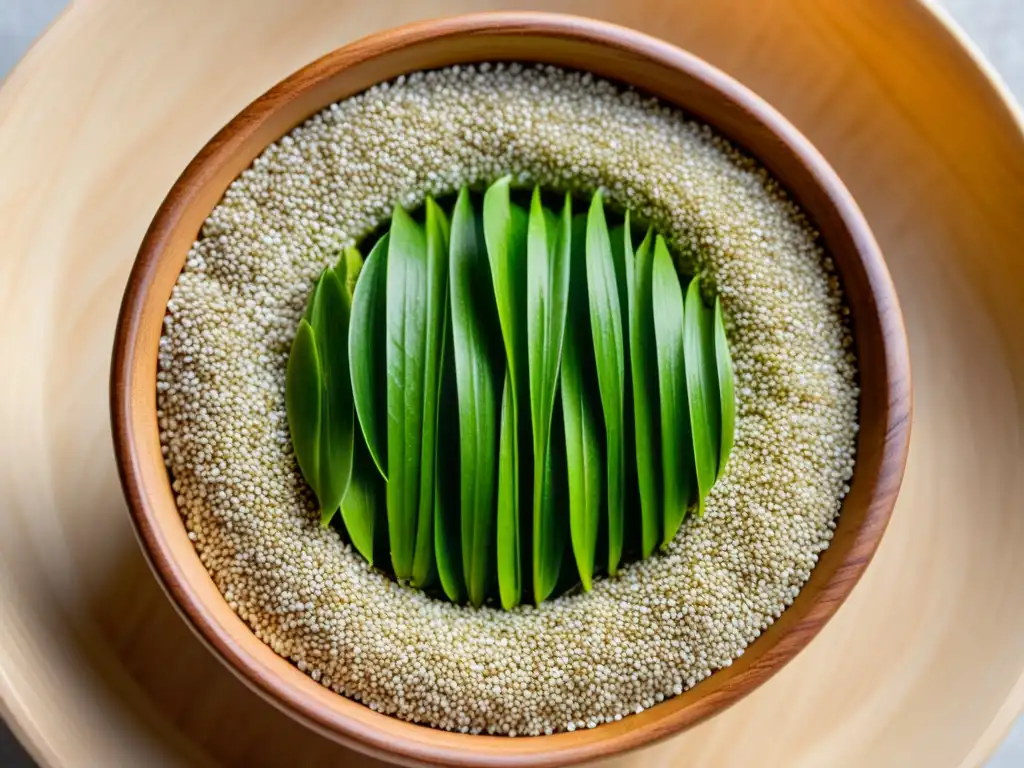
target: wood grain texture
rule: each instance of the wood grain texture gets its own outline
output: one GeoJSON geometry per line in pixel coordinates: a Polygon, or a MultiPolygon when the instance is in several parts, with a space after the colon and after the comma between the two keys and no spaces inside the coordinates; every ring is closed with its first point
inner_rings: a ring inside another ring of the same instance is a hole
{"type": "MultiPolygon", "coordinates": [[[[916,376],[915,433],[901,503],[872,566],[837,616],[794,662],[734,708],[669,741],[606,765],[943,765],[974,764],[1022,700],[1024,582],[1021,455],[1024,360],[1022,275],[1024,142],[1014,116],[949,35],[916,3],[869,0],[852,5],[773,1],[762,3],[554,3],[557,9],[607,17],[684,45],[758,90],[815,142],[855,195],[882,245],[903,301],[916,376]]],[[[0,213],[7,238],[0,269],[3,360],[19,375],[3,377],[0,547],[0,640],[0,695],[4,714],[45,764],[371,764],[290,721],[240,685],[193,638],[150,578],[132,539],[111,458],[105,404],[107,359],[118,299],[145,227],[179,171],[219,126],[283,75],[349,39],[417,16],[411,5],[334,3],[173,4],[163,8],[127,3],[74,5],[0,90],[0,213]]],[[[487,3],[445,2],[445,13],[486,7],[487,3]]]]}
{"type": "Polygon", "coordinates": [[[655,39],[615,26],[570,16],[514,13],[467,16],[415,24],[371,36],[331,53],[294,74],[245,109],[206,145],[171,189],[145,237],[129,279],[114,342],[111,403],[115,451],[132,518],[157,578],[204,641],[253,689],[310,726],[373,755],[416,764],[503,766],[560,765],[611,756],[678,732],[734,703],[773,675],[812,639],[850,593],[876,549],[890,517],[903,474],[910,434],[910,373],[905,329],[891,279],[869,229],[845,188],[817,151],[778,114],[737,83],[695,57],[655,39]],[[801,203],[823,235],[843,281],[855,331],[861,386],[857,464],[832,543],[793,605],[729,667],[693,689],[634,716],[589,730],[523,739],[449,733],[401,721],[329,692],[270,651],[226,605],[187,537],[164,466],[156,414],[157,345],[171,291],[201,225],[232,180],[272,141],[329,104],[404,73],[482,60],[542,61],[619,79],[703,118],[763,161],[801,203]]]}

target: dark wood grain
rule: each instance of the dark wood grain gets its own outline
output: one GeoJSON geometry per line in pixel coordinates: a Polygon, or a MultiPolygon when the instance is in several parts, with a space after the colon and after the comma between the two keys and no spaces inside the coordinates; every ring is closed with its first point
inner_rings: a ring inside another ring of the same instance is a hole
{"type": "Polygon", "coordinates": [[[699,59],[658,40],[619,27],[578,18],[530,13],[506,13],[469,16],[416,24],[370,37],[329,54],[293,75],[250,105],[203,148],[172,188],[149,229],[128,282],[117,327],[111,377],[111,405],[115,448],[122,482],[139,540],[159,581],[187,623],[239,678],[280,709],[329,737],[373,755],[408,764],[507,766],[560,765],[609,756],[676,733],[729,706],[773,675],[815,636],[852,590],[878,546],[893,509],[907,457],[912,409],[908,350],[900,308],[884,262],[865,221],[843,185],[814,148],[776,112],[742,86],[699,59]],[[854,477],[832,541],[793,606],[733,664],[694,688],[639,714],[586,731],[516,739],[442,732],[382,715],[323,688],[266,647],[228,607],[200,562],[180,520],[161,456],[156,411],[157,349],[166,302],[199,228],[230,182],[269,144],[324,106],[403,73],[453,64],[496,59],[542,62],[582,69],[633,85],[702,118],[761,160],[798,200],[821,231],[841,275],[852,314],[861,377],[860,428],[854,477]]]}

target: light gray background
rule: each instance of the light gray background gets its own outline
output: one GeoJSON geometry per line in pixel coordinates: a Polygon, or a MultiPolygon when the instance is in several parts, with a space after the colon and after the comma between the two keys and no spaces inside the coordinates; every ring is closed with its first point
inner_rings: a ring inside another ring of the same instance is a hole
{"type": "MultiPolygon", "coordinates": [[[[1024,0],[939,0],[939,4],[945,8],[976,43],[1003,78],[1019,102],[1024,102],[1024,0]]],[[[65,6],[65,0],[0,0],[0,78],[4,77],[37,37],[65,6]]],[[[1022,717],[996,754],[991,759],[985,768],[1024,768],[1024,717],[1022,717]]],[[[1,721],[0,724],[0,768],[31,768],[34,764],[1,721]]]]}

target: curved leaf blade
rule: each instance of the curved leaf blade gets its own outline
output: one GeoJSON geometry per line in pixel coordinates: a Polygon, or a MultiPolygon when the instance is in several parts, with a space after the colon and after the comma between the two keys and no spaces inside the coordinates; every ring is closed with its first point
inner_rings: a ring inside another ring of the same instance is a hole
{"type": "Polygon", "coordinates": [[[434,493],[434,546],[437,570],[443,591],[451,602],[463,602],[466,592],[461,547],[459,491],[458,479],[464,469],[461,465],[459,453],[458,411],[451,325],[447,318],[445,324],[445,349],[443,355],[441,387],[438,414],[434,493]]]}
{"type": "Polygon", "coordinates": [[[387,492],[388,521],[393,565],[396,579],[413,580],[420,502],[421,452],[423,441],[425,358],[428,331],[426,322],[428,297],[427,243],[423,230],[401,207],[395,207],[388,245],[386,278],[387,456],[388,479],[387,492]]]}
{"type": "Polygon", "coordinates": [[[721,472],[719,461],[723,437],[722,432],[722,404],[719,386],[715,345],[715,314],[714,305],[705,305],[699,291],[701,313],[701,339],[702,379],[707,400],[707,407],[711,452],[711,462],[716,470],[711,477],[711,486],[713,486],[721,472]]]}
{"type": "Polygon", "coordinates": [[[684,356],[684,326],[685,318],[683,293],[675,267],[663,238],[659,234],[655,241],[652,271],[652,301],[659,386],[663,490],[662,500],[663,518],[663,546],[669,543],[676,534],[685,517],[693,488],[693,462],[684,356]]]}
{"type": "Polygon", "coordinates": [[[660,476],[658,462],[660,446],[658,367],[655,337],[652,290],[653,270],[652,230],[648,229],[647,234],[635,254],[635,277],[630,286],[631,301],[629,322],[630,338],[630,362],[633,390],[633,410],[637,477],[641,511],[641,554],[643,558],[649,557],[658,545],[661,525],[660,476]]]}
{"type": "Polygon", "coordinates": [[[286,373],[286,411],[295,455],[301,473],[314,492],[318,494],[318,483],[321,397],[322,387],[320,367],[313,328],[304,317],[300,322],[290,351],[286,373]]]}
{"type": "Polygon", "coordinates": [[[331,267],[324,271],[317,286],[313,304],[313,328],[321,370],[322,393],[321,398],[321,429],[319,471],[319,498],[321,505],[321,525],[326,527],[340,506],[351,480],[354,452],[355,419],[350,381],[347,341],[349,328],[350,304],[348,295],[341,280],[331,267]]]}
{"type": "Polygon", "coordinates": [[[623,223],[610,230],[610,240],[622,315],[624,373],[623,398],[623,428],[622,441],[625,460],[624,519],[623,548],[628,549],[638,544],[642,548],[643,531],[642,508],[638,510],[639,483],[636,458],[637,446],[634,406],[634,385],[632,367],[632,334],[635,295],[635,256],[632,239],[631,211],[626,210],[623,223]]]}
{"type": "Polygon", "coordinates": [[[521,601],[520,531],[518,509],[518,481],[516,469],[516,459],[518,438],[514,415],[511,374],[507,371],[503,387],[500,424],[499,460],[497,486],[497,565],[500,602],[503,608],[509,611],[521,601]]]}
{"type": "Polygon", "coordinates": [[[476,215],[468,189],[464,186],[458,197],[452,219],[450,246],[450,289],[453,353],[458,404],[462,567],[470,603],[477,607],[485,602],[493,570],[498,434],[498,398],[503,375],[500,356],[494,354],[489,341],[497,327],[492,284],[480,220],[476,215]]]}
{"type": "Polygon", "coordinates": [[[698,515],[703,516],[705,500],[716,478],[718,467],[720,420],[720,405],[717,383],[717,369],[714,365],[713,329],[711,311],[705,307],[701,296],[699,278],[690,281],[685,300],[684,349],[687,394],[698,494],[698,515]]]}
{"type": "Polygon", "coordinates": [[[623,400],[625,385],[624,344],[619,290],[611,244],[600,191],[593,196],[587,219],[586,236],[586,276],[598,387],[600,392],[606,435],[608,556],[607,565],[609,574],[616,573],[622,550],[624,513],[625,472],[623,400]]]}
{"type": "Polygon", "coordinates": [[[448,221],[440,208],[429,196],[426,201],[426,296],[424,324],[425,335],[421,356],[422,381],[419,507],[412,584],[421,588],[428,583],[435,567],[435,548],[434,523],[437,435],[438,416],[442,367],[445,351],[448,293],[448,221]]]}
{"type": "Polygon", "coordinates": [[[554,233],[550,232],[550,213],[542,206],[539,187],[535,187],[529,213],[527,247],[527,320],[529,395],[534,457],[533,493],[532,549],[534,601],[539,604],[550,595],[558,580],[562,550],[557,541],[557,513],[553,500],[554,478],[550,477],[552,421],[564,335],[568,298],[572,219],[571,198],[567,193],[562,213],[554,233]]]}
{"type": "Polygon", "coordinates": [[[565,436],[570,539],[577,568],[584,590],[589,591],[592,585],[600,523],[603,466],[601,461],[599,399],[593,397],[586,384],[588,377],[593,377],[593,350],[586,285],[585,240],[585,218],[581,215],[576,217],[575,228],[580,236],[574,240],[569,310],[560,376],[562,408],[565,436]]]}
{"type": "Polygon", "coordinates": [[[725,470],[734,443],[735,417],[734,370],[725,330],[720,298],[716,297],[714,311],[714,348],[720,401],[721,423],[721,437],[717,477],[721,477],[725,470]]]}
{"type": "Polygon", "coordinates": [[[386,319],[387,261],[389,235],[385,234],[377,242],[362,266],[352,294],[352,309],[348,343],[354,404],[362,432],[369,451],[382,476],[387,479],[387,439],[388,423],[387,416],[386,319]]]}
{"type": "Polygon", "coordinates": [[[510,201],[510,175],[493,183],[485,192],[483,204],[483,227],[502,339],[513,386],[512,397],[515,403],[520,399],[520,388],[524,398],[528,394],[522,378],[526,361],[525,285],[526,273],[522,260],[526,247],[525,214],[510,201]]]}

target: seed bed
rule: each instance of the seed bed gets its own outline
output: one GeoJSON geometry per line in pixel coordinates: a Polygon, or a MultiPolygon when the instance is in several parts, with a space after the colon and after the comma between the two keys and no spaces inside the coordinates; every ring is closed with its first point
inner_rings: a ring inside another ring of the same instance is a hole
{"type": "Polygon", "coordinates": [[[665,106],[587,75],[547,67],[483,65],[410,75],[328,108],[269,147],[232,185],[205,224],[168,305],[158,377],[161,436],[182,514],[204,563],[231,606],[261,639],[323,685],[398,717],[452,730],[526,735],[588,727],[639,711],[681,691],[729,663],[792,602],[829,540],[852,473],[857,409],[856,369],[839,283],[813,229],[765,171],[710,129],[665,106]],[[340,248],[358,241],[386,221],[396,201],[412,209],[427,195],[452,195],[464,182],[480,187],[507,173],[520,182],[587,193],[603,187],[606,199],[649,220],[722,301],[736,371],[737,435],[728,471],[709,495],[704,519],[688,519],[665,551],[595,583],[591,592],[509,612],[452,605],[400,586],[370,567],[331,530],[320,530],[315,505],[292,455],[284,404],[285,363],[311,283],[340,248]]]}

